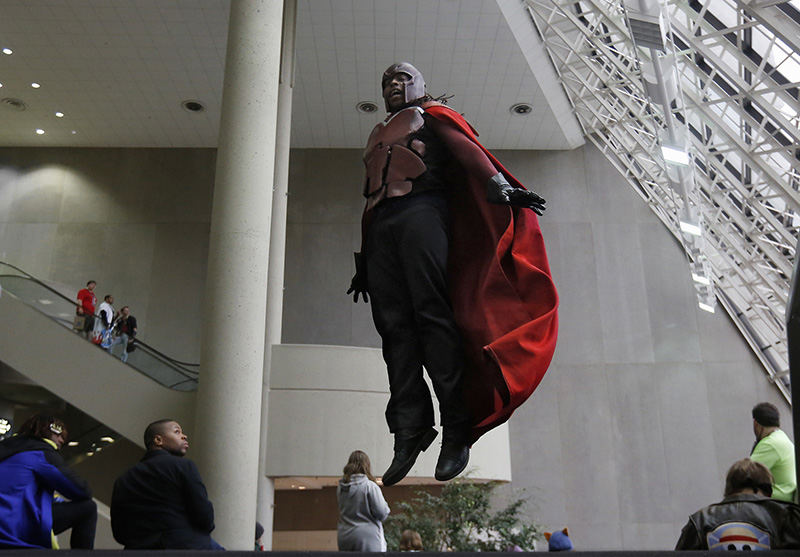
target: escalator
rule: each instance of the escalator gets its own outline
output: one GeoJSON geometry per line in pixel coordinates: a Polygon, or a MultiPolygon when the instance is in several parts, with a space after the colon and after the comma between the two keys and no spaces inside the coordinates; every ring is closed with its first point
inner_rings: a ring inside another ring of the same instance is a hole
{"type": "Polygon", "coordinates": [[[23,375],[132,441],[142,444],[141,434],[147,424],[158,418],[171,417],[184,424],[192,424],[194,415],[194,391],[197,387],[197,365],[176,361],[144,342],[137,339],[136,348],[129,356],[127,364],[74,332],[72,328],[77,303],[44,282],[8,263],[0,262],[0,363],[23,375]]]}

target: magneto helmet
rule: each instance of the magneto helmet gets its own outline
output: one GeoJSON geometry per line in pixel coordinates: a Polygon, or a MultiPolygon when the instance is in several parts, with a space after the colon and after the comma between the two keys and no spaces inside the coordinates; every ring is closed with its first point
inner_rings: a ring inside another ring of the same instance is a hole
{"type": "MultiPolygon", "coordinates": [[[[425,84],[424,79],[420,71],[411,64],[406,62],[392,64],[384,73],[381,82],[381,90],[385,89],[386,85],[396,73],[404,73],[409,75],[411,79],[405,84],[405,103],[409,104],[425,95],[425,84]]],[[[387,112],[391,111],[387,100],[384,97],[387,112]]]]}

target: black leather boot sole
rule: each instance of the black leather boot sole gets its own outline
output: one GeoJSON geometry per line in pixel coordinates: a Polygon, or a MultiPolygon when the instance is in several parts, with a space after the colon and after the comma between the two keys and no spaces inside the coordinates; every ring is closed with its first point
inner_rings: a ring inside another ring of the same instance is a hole
{"type": "Polygon", "coordinates": [[[384,486],[390,486],[395,484],[404,478],[413,466],[420,453],[428,448],[435,438],[438,433],[435,429],[429,428],[411,437],[404,439],[395,437],[394,456],[391,464],[382,477],[382,482],[384,486]]]}
{"type": "Polygon", "coordinates": [[[458,443],[452,443],[444,442],[442,447],[435,471],[435,479],[441,481],[447,481],[452,479],[459,475],[466,467],[469,461],[470,451],[469,445],[458,443]]]}

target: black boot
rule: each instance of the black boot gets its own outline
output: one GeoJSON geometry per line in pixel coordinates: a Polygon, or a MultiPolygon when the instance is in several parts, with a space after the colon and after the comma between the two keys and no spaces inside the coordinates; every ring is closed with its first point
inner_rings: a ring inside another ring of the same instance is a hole
{"type": "Polygon", "coordinates": [[[470,445],[468,441],[468,434],[463,431],[453,432],[445,431],[443,435],[443,440],[441,449],[435,471],[435,478],[440,481],[447,481],[453,479],[465,469],[469,461],[470,451],[470,445]]]}
{"type": "Polygon", "coordinates": [[[390,486],[395,484],[404,478],[414,464],[420,452],[426,450],[436,437],[437,431],[432,428],[417,431],[401,430],[395,433],[394,448],[394,457],[391,464],[382,477],[382,482],[384,486],[390,486]]]}

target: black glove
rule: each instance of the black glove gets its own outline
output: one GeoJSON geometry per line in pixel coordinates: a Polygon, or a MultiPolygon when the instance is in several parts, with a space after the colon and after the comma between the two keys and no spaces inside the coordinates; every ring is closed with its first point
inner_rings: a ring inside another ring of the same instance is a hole
{"type": "Polygon", "coordinates": [[[546,209],[545,205],[546,201],[540,196],[533,191],[520,188],[516,188],[509,184],[501,172],[489,178],[487,185],[487,201],[491,203],[523,207],[531,209],[537,214],[541,216],[546,209]]]}
{"type": "Polygon", "coordinates": [[[359,293],[363,298],[364,302],[369,303],[368,294],[367,281],[366,258],[361,252],[355,252],[354,256],[356,272],[351,281],[351,284],[346,293],[349,294],[354,293],[353,299],[354,303],[357,303],[359,298],[359,293]]]}

